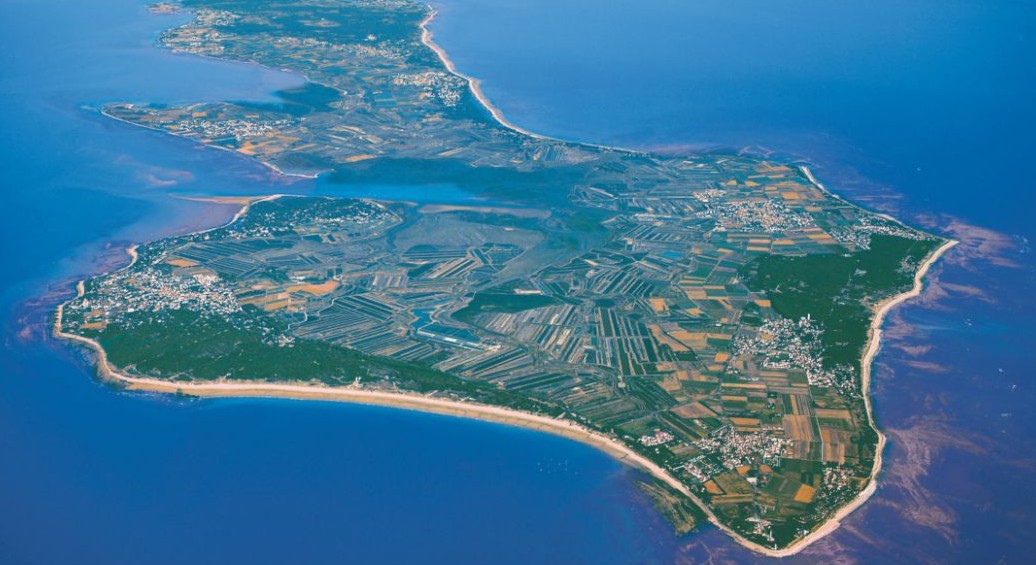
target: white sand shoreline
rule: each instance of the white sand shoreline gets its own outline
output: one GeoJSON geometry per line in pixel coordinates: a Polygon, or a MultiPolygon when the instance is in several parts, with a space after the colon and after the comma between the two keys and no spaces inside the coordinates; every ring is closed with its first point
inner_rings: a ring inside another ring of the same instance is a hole
{"type": "MultiPolygon", "coordinates": [[[[216,382],[177,382],[133,376],[118,369],[109,362],[106,351],[97,340],[63,331],[63,303],[58,306],[53,327],[54,335],[86,346],[97,354],[97,373],[105,380],[125,386],[128,390],[169,394],[184,394],[201,397],[252,397],[331,401],[384,406],[448,415],[522,427],[565,437],[594,447],[624,463],[647,473],[689,498],[705,513],[709,521],[746,549],[772,557],[784,557],[794,555],[838,528],[841,521],[868,500],[876,491],[878,475],[881,469],[885,437],[875,425],[869,395],[871,364],[880,347],[881,326],[887,313],[897,305],[922,293],[924,276],[944,252],[958,243],[950,240],[932,253],[917,271],[912,288],[883,302],[875,308],[875,315],[869,330],[870,339],[861,366],[862,391],[870,424],[878,434],[879,440],[868,486],[851,501],[809,534],[785,548],[777,550],[763,546],[745,538],[722,523],[709,507],[675,476],[618,440],[570,420],[477,403],[424,396],[413,393],[376,391],[353,387],[335,387],[305,383],[275,383],[228,380],[216,382]]],[[[286,195],[273,195],[253,199],[242,207],[225,226],[237,221],[255,202],[279,198],[286,195]]],[[[132,259],[122,270],[132,267],[139,258],[134,244],[126,250],[132,259]]],[[[85,281],[78,281],[77,298],[85,293],[85,281]]]]}
{"type": "Polygon", "coordinates": [[[493,104],[485,94],[481,86],[481,80],[461,72],[457,68],[443,48],[434,42],[434,36],[428,26],[433,22],[438,13],[434,6],[428,5],[429,14],[419,25],[421,32],[421,42],[435,53],[448,72],[466,81],[472,93],[498,124],[517,133],[538,139],[573,144],[605,150],[623,152],[642,155],[643,151],[639,150],[583,141],[566,140],[558,137],[533,132],[510,121],[498,107],[493,104]]]}
{"type": "MultiPolygon", "coordinates": [[[[851,501],[807,535],[781,550],[774,550],[747,540],[723,525],[719,521],[703,502],[692,494],[688,496],[705,511],[711,522],[730,535],[738,543],[748,549],[773,557],[782,557],[794,555],[838,528],[842,519],[864,504],[877,491],[877,478],[883,466],[883,451],[887,440],[875,423],[870,395],[871,372],[873,360],[880,348],[881,327],[888,312],[897,305],[920,294],[923,289],[923,280],[930,267],[949,249],[959,242],[950,239],[930,255],[917,271],[912,289],[888,299],[875,307],[873,319],[868,331],[869,336],[867,348],[861,362],[861,388],[869,424],[878,436],[875,458],[867,486],[851,501]]],[[[556,139],[531,132],[508,121],[501,111],[490,102],[483,92],[479,80],[459,72],[444,50],[433,41],[433,36],[428,27],[438,13],[433,6],[429,6],[430,14],[421,22],[422,42],[436,53],[449,72],[467,81],[472,92],[498,123],[517,132],[541,139],[556,139]]],[[[823,192],[858,208],[863,209],[830,191],[817,180],[808,166],[802,165],[800,169],[809,181],[823,192]]],[[[600,148],[626,151],[620,148],[587,144],[600,148]]],[[[878,214],[893,220],[885,214],[878,214]]],[[[677,489],[686,494],[685,489],[677,489]]]]}
{"type": "MultiPolygon", "coordinates": [[[[710,522],[730,536],[735,542],[749,550],[772,557],[793,556],[839,527],[841,521],[868,500],[876,490],[886,438],[876,426],[869,396],[872,363],[879,350],[884,319],[892,308],[922,293],[924,277],[930,268],[957,241],[948,241],[930,255],[915,274],[913,287],[908,291],[887,299],[875,307],[867,348],[861,361],[861,387],[869,422],[879,437],[875,459],[867,487],[852,500],[810,533],[783,549],[775,550],[750,541],[720,522],[714,513],[681,481],[667,471],[618,440],[574,422],[500,407],[424,396],[410,393],[375,391],[351,387],[334,387],[301,383],[269,383],[234,380],[215,382],[174,382],[132,376],[111,365],[102,346],[95,340],[62,331],[63,304],[58,306],[54,326],[54,335],[81,344],[93,350],[97,357],[97,371],[104,379],[121,384],[130,390],[175,394],[180,393],[203,397],[271,397],[304,400],[318,400],[378,405],[470,418],[523,427],[566,437],[595,447],[624,463],[643,470],[689,498],[704,511],[710,522]]],[[[510,122],[484,95],[479,80],[459,72],[442,48],[435,44],[428,26],[438,13],[432,6],[429,14],[421,23],[421,42],[436,53],[448,71],[466,81],[473,94],[499,124],[518,133],[539,139],[557,139],[529,131],[510,122]]],[[[224,227],[239,219],[255,201],[279,198],[282,194],[255,198],[243,206],[224,227]]],[[[257,158],[262,164],[283,175],[310,178],[318,176],[287,173],[257,158]]],[[[813,176],[806,166],[801,170],[813,184],[831,195],[813,176]]],[[[127,250],[132,259],[127,269],[137,261],[136,245],[127,250]]],[[[146,127],[114,116],[101,109],[103,115],[139,127],[146,127]]],[[[580,144],[604,149],[630,151],[625,149],[586,143],[580,144]]],[[[79,296],[84,292],[84,280],[76,284],[79,296]]]]}
{"type": "Polygon", "coordinates": [[[466,81],[471,91],[477,99],[490,113],[499,124],[518,133],[539,139],[549,139],[548,137],[525,129],[507,120],[502,111],[491,103],[485,95],[482,89],[480,80],[460,72],[444,50],[433,41],[433,35],[428,26],[434,19],[438,13],[435,7],[428,5],[429,12],[426,18],[419,24],[421,31],[421,40],[423,44],[433,50],[446,68],[448,72],[466,81]]]}
{"type": "MultiPolygon", "coordinates": [[[[954,240],[949,240],[929,255],[916,272],[912,288],[906,292],[890,297],[874,307],[874,316],[868,330],[868,344],[861,362],[861,394],[863,398],[868,419],[868,423],[878,436],[878,441],[875,451],[875,457],[866,487],[849,502],[843,506],[818,527],[786,548],[783,556],[794,555],[837,529],[843,520],[870,499],[877,490],[878,478],[883,466],[883,451],[888,440],[876,424],[873,412],[870,389],[873,361],[880,349],[881,344],[882,326],[887,315],[895,306],[920,295],[924,288],[924,278],[929,270],[946,251],[959,243],[954,240]]],[[[814,183],[820,185],[809,174],[810,178],[814,183]]]]}
{"type": "MultiPolygon", "coordinates": [[[[375,391],[354,387],[335,387],[302,383],[275,383],[228,380],[216,382],[178,382],[133,376],[120,370],[109,362],[106,351],[97,340],[63,331],[63,310],[66,302],[57,307],[53,329],[54,335],[86,346],[95,353],[98,375],[106,381],[125,386],[128,390],[172,394],[183,394],[201,397],[249,397],[331,401],[375,405],[414,410],[480,420],[521,427],[558,435],[595,447],[623,463],[648,473],[691,499],[706,512],[710,521],[746,546],[756,551],[767,553],[773,551],[745,539],[719,522],[706,505],[691,492],[687,486],[656,464],[615,439],[570,420],[477,403],[424,396],[414,393],[375,391]]],[[[130,268],[137,260],[136,245],[127,250],[133,260],[121,270],[130,268]]],[[[79,281],[76,286],[78,299],[85,291],[85,281],[79,281]]]]}

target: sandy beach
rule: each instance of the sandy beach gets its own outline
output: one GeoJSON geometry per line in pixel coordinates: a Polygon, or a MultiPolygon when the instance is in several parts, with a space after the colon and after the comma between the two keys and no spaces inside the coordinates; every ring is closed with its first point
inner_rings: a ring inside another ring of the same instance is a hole
{"type": "Polygon", "coordinates": [[[572,141],[533,132],[515,124],[506,118],[502,111],[491,102],[482,90],[480,79],[472,77],[459,71],[448,55],[433,39],[433,34],[428,27],[438,14],[434,7],[429,6],[429,14],[420,24],[422,43],[434,51],[448,72],[466,81],[472,93],[483,107],[490,113],[494,120],[504,127],[518,133],[539,139],[561,141],[599,149],[625,151],[632,153],[639,153],[638,150],[628,149],[583,141],[572,141]]]}
{"type": "MultiPolygon", "coordinates": [[[[867,487],[818,527],[780,552],[784,556],[794,555],[837,529],[843,519],[862,506],[877,491],[878,477],[883,467],[883,453],[887,439],[876,424],[872,408],[870,389],[873,361],[880,349],[883,323],[887,315],[895,306],[920,295],[924,287],[924,278],[930,269],[946,251],[959,243],[954,240],[949,240],[930,254],[915,274],[913,287],[908,291],[888,298],[874,307],[874,316],[868,330],[868,342],[861,364],[861,387],[869,424],[875,431],[878,437],[874,460],[867,487]]],[[[811,181],[820,186],[809,172],[805,169],[811,181]]]]}
{"type": "Polygon", "coordinates": [[[519,133],[540,139],[546,139],[547,137],[527,130],[509,121],[499,109],[492,104],[484,94],[479,80],[458,71],[455,65],[443,49],[433,41],[433,35],[427,26],[436,18],[437,12],[433,7],[429,7],[429,15],[420,23],[422,43],[434,51],[449,72],[465,80],[468,84],[471,91],[482,105],[487,109],[495,120],[505,127],[519,133]]]}
{"type": "MultiPolygon", "coordinates": [[[[95,353],[98,373],[104,379],[124,386],[130,390],[209,397],[265,397],[357,403],[392,407],[481,420],[522,427],[562,436],[594,447],[633,467],[640,469],[688,497],[704,511],[709,521],[746,549],[771,557],[793,556],[838,528],[842,520],[869,499],[876,492],[886,438],[876,427],[870,398],[871,366],[881,346],[882,326],[886,316],[894,307],[920,294],[924,287],[924,278],[933,264],[957,242],[948,241],[932,253],[918,269],[911,289],[888,299],[875,306],[867,346],[861,360],[861,387],[869,422],[878,434],[877,451],[867,487],[818,527],[786,548],[775,550],[750,541],[723,524],[707,505],[692,492],[688,486],[665,469],[638,453],[621,441],[570,420],[482,404],[402,392],[375,391],[357,387],[335,387],[299,382],[274,383],[249,381],[241,379],[212,382],[173,382],[131,375],[112,365],[100,343],[93,339],[65,332],[62,325],[64,303],[58,306],[54,323],[54,335],[86,346],[95,353]]],[[[498,123],[520,134],[542,139],[549,138],[512,124],[485,96],[478,80],[459,72],[447,55],[434,41],[428,26],[437,15],[433,8],[421,23],[421,41],[436,53],[448,71],[465,80],[474,95],[498,123]]],[[[241,208],[224,226],[235,222],[256,202],[286,196],[279,194],[253,198],[190,198],[226,204],[242,204],[241,208]]],[[[813,184],[831,195],[813,176],[806,166],[801,170],[813,184]]],[[[137,261],[136,245],[127,250],[131,258],[128,268],[137,261]]],[[[260,160],[265,165],[282,175],[312,177],[284,172],[260,160]]],[[[83,295],[85,288],[82,281],[77,284],[78,296],[83,295]]],[[[106,116],[123,121],[101,110],[106,116]]]]}
{"type": "MultiPolygon", "coordinates": [[[[344,402],[392,407],[474,419],[521,427],[562,436],[594,447],[624,463],[647,473],[688,497],[704,511],[709,521],[745,548],[772,557],[793,556],[836,529],[842,520],[869,499],[876,490],[876,479],[881,469],[885,437],[875,426],[869,395],[871,364],[880,347],[881,326],[887,313],[897,305],[920,294],[923,288],[923,280],[930,267],[957,241],[949,241],[930,255],[915,275],[913,287],[908,291],[890,298],[875,307],[875,316],[870,327],[868,347],[862,361],[862,388],[869,420],[878,433],[879,441],[868,487],[827,521],[807,535],[786,548],[775,550],[750,541],[723,524],[702,500],[695,495],[685,484],[660,466],[636,452],[617,439],[593,430],[573,421],[505,408],[409,393],[368,390],[356,387],[334,387],[304,383],[272,383],[237,380],[227,380],[216,382],[175,382],[133,376],[120,370],[109,362],[106,352],[96,340],[63,331],[63,304],[58,306],[54,323],[54,335],[84,345],[95,352],[98,374],[107,381],[123,385],[129,390],[208,397],[259,397],[344,402]]],[[[256,201],[275,199],[282,195],[249,199],[228,223],[235,221],[256,201]]],[[[130,268],[137,260],[136,245],[126,249],[132,260],[123,269],[130,268]]],[[[77,283],[77,298],[85,292],[84,280],[77,283]]]]}
{"type": "MultiPolygon", "coordinates": [[[[201,397],[251,397],[330,401],[375,405],[475,419],[526,428],[557,435],[587,444],[604,452],[623,463],[648,473],[691,499],[706,512],[710,521],[736,539],[739,543],[759,552],[779,556],[779,552],[757,545],[724,526],[705,504],[690,491],[687,486],[658,465],[634,451],[618,440],[566,419],[556,418],[505,408],[469,402],[464,402],[410,393],[367,390],[355,387],[333,387],[303,383],[272,383],[231,380],[216,382],[175,382],[133,376],[120,370],[109,362],[106,351],[96,340],[63,331],[63,311],[65,303],[57,307],[53,329],[55,336],[84,345],[95,353],[98,375],[106,381],[124,386],[129,390],[170,394],[182,394],[201,397]]],[[[77,283],[77,298],[85,292],[84,280],[77,283]]],[[[133,260],[123,269],[129,268],[137,259],[135,252],[128,250],[133,260]]]]}

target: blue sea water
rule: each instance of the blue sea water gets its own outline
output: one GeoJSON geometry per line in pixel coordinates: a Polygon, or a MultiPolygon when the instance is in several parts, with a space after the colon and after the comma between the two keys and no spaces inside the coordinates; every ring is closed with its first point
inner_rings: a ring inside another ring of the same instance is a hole
{"type": "MultiPolygon", "coordinates": [[[[280,180],[261,166],[102,118],[94,109],[106,100],[266,99],[271,91],[300,83],[298,77],[253,67],[172,55],[152,46],[157,32],[178,19],[151,15],[140,1],[35,1],[3,2],[0,24],[0,118],[3,203],[0,207],[3,346],[0,363],[0,563],[121,563],[450,562],[596,560],[649,553],[657,543],[643,532],[667,530],[631,484],[629,471],[596,450],[558,438],[496,425],[380,408],[258,399],[181,402],[162,397],[120,393],[97,382],[79,353],[46,337],[48,313],[69,290],[72,280],[125,262],[124,244],[223,222],[232,211],[171,198],[176,195],[314,191],[316,183],[280,180]]],[[[416,190],[369,186],[365,193],[410,197],[416,190]]],[[[440,198],[464,198],[445,187],[433,187],[440,198]]]]}
{"type": "Polygon", "coordinates": [[[835,165],[908,196],[914,209],[967,214],[974,222],[1032,236],[1030,213],[1036,200],[1025,163],[1036,149],[1031,131],[1036,114],[1036,8],[1031,1],[916,0],[912,1],[825,2],[818,0],[612,0],[606,3],[584,0],[447,0],[438,3],[441,14],[431,28],[461,71],[482,79],[486,95],[511,119],[528,129],[567,138],[638,147],[766,147],[829,167],[835,165]],[[999,201],[974,202],[978,188],[1018,205],[1006,210],[999,201]]]}
{"type": "MultiPolygon", "coordinates": [[[[1034,371],[1036,356],[1036,300],[1032,295],[1036,265],[1029,246],[1036,234],[1036,187],[1031,170],[1036,143],[1036,6],[1026,1],[981,2],[958,0],[831,2],[817,0],[615,0],[605,3],[582,0],[444,0],[432,29],[461,72],[480,78],[485,93],[512,121],[539,133],[616,145],[677,151],[699,148],[745,149],[810,163],[826,186],[857,201],[962,241],[935,269],[926,296],[892,314],[875,371],[875,415],[890,439],[878,494],[835,533],[797,557],[795,561],[1011,563],[1029,562],[1036,547],[1036,433],[1034,371]]],[[[759,562],[714,530],[677,540],[674,558],[682,561],[759,562]]]]}
{"type": "MultiPolygon", "coordinates": [[[[324,183],[280,178],[243,159],[103,119],[95,108],[106,101],[260,99],[302,80],[287,73],[166,53],[153,46],[155,35],[180,17],[151,15],[139,0],[0,0],[0,259],[0,322],[0,563],[363,562],[642,562],[759,561],[712,528],[676,538],[633,485],[634,474],[602,454],[567,440],[496,425],[380,408],[260,399],[187,401],[119,392],[96,382],[79,353],[47,338],[47,314],[76,279],[124,263],[123,244],[224,222],[231,210],[170,198],[176,195],[343,191],[324,183]]],[[[1034,10],[1025,2],[928,1],[843,4],[810,0],[650,0],[644,1],[444,0],[433,29],[462,71],[483,79],[486,92],[512,120],[529,129],[565,138],[668,149],[755,146],[813,163],[829,188],[962,240],[942,264],[926,297],[892,316],[875,375],[877,418],[891,439],[878,496],[797,561],[1025,562],[1036,544],[1033,360],[1036,340],[1031,214],[1036,210],[1028,164],[1034,149],[1034,10]]],[[[349,187],[352,194],[461,200],[469,196],[452,187],[349,187]]]]}

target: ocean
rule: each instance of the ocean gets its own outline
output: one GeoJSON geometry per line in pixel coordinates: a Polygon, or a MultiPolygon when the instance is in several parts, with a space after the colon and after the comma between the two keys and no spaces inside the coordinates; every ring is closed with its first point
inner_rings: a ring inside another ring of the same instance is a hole
{"type": "MultiPolygon", "coordinates": [[[[174,198],[187,195],[248,195],[279,192],[343,194],[332,182],[280,178],[255,163],[103,118],[95,109],[109,101],[271,100],[272,92],[302,82],[290,73],[167,53],[153,45],[158,32],[183,17],[152,15],[139,0],[4,0],[0,31],[0,155],[3,174],[0,383],[0,563],[362,562],[639,562],[761,561],[711,527],[677,538],[634,485],[637,474],[591,448],[564,439],[499,425],[383,408],[263,399],[180,400],[118,391],[98,382],[80,352],[48,337],[49,313],[78,279],[125,263],[125,245],[222,223],[233,210],[174,198]]],[[[1034,11],[1025,2],[875,2],[853,7],[816,1],[533,1],[445,0],[431,29],[462,71],[482,79],[485,92],[513,122],[536,132],[572,139],[675,151],[706,148],[743,148],[809,162],[829,189],[963,241],[936,270],[929,293],[892,316],[875,375],[876,418],[891,438],[878,494],[837,532],[792,561],[1022,562],[1036,545],[1036,493],[1032,372],[1036,341],[1032,215],[1036,201],[1026,165],[1034,147],[1034,11]]],[[[459,201],[468,196],[454,187],[349,187],[349,194],[459,201]]]]}

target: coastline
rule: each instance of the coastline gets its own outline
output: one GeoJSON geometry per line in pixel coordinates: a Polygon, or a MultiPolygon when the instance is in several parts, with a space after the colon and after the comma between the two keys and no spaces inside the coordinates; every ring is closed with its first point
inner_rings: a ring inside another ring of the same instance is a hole
{"type": "MultiPolygon", "coordinates": [[[[642,470],[688,497],[705,512],[709,521],[728,534],[740,544],[755,551],[777,557],[783,554],[747,540],[721,523],[708,507],[687,486],[664,469],[619,441],[570,420],[545,416],[502,407],[429,397],[411,393],[373,391],[350,387],[335,387],[298,383],[274,383],[239,381],[203,382],[175,382],[129,375],[111,364],[102,345],[94,339],[63,331],[63,311],[67,301],[57,305],[52,332],[56,337],[84,345],[95,353],[97,374],[106,381],[122,385],[131,391],[189,395],[208,398],[229,397],[273,398],[330,401],[374,405],[433,413],[521,427],[561,436],[589,445],[630,466],[642,470]]],[[[279,198],[282,194],[253,200],[243,205],[226,226],[241,217],[254,202],[279,198]]],[[[119,271],[131,268],[138,261],[137,244],[126,249],[132,260],[119,271]]],[[[76,283],[76,299],[85,293],[85,280],[76,283]]]]}
{"type": "MultiPolygon", "coordinates": [[[[411,393],[374,391],[351,387],[334,387],[301,383],[276,383],[237,381],[203,382],[175,382],[129,375],[111,364],[102,345],[94,339],[66,332],[63,328],[63,309],[67,302],[57,305],[52,332],[56,337],[84,345],[96,354],[96,372],[104,381],[125,386],[128,391],[182,394],[207,398],[273,398],[340,402],[373,405],[453,416],[515,426],[556,435],[586,444],[599,450],[625,464],[643,471],[685,495],[704,511],[709,521],[745,547],[775,557],[787,555],[782,551],[775,551],[747,540],[721,523],[708,507],[687,486],[664,469],[619,441],[570,420],[477,403],[442,399],[411,393]]],[[[132,260],[122,270],[132,267],[138,258],[135,245],[126,250],[132,260]]],[[[85,293],[85,280],[76,284],[76,299],[85,293]]]]}
{"type": "MultiPolygon", "coordinates": [[[[59,304],[56,310],[53,328],[54,336],[86,346],[95,352],[97,374],[106,381],[122,385],[131,391],[189,395],[208,398],[243,397],[328,401],[382,406],[479,420],[515,426],[560,436],[594,447],[622,463],[643,471],[684,495],[702,510],[710,522],[744,548],[769,557],[788,557],[799,553],[838,528],[842,520],[865,503],[877,491],[877,477],[883,467],[882,454],[887,438],[876,426],[870,396],[871,365],[880,348],[883,322],[887,314],[896,306],[922,293],[926,274],[944,253],[959,242],[950,239],[929,255],[915,274],[913,286],[910,290],[888,298],[874,307],[874,317],[870,325],[868,345],[861,362],[861,388],[869,423],[878,436],[875,460],[865,489],[811,532],[783,549],[772,549],[749,540],[722,523],[710,508],[681,481],[657,464],[636,452],[623,442],[570,420],[484,404],[430,397],[413,393],[374,391],[351,386],[337,387],[296,382],[276,383],[227,380],[216,382],[177,382],[129,375],[111,364],[102,345],[97,340],[63,331],[63,312],[66,302],[59,304]]],[[[263,197],[247,198],[239,211],[225,224],[198,233],[214,230],[234,223],[256,202],[272,200],[291,195],[278,194],[263,197]]],[[[137,244],[126,248],[131,261],[119,270],[130,269],[138,261],[137,244]]],[[[76,299],[85,293],[85,280],[76,283],[76,299]]]]}
{"type": "Polygon", "coordinates": [[[428,27],[434,20],[438,13],[434,6],[427,4],[428,14],[419,24],[421,32],[421,43],[433,51],[448,72],[464,80],[468,85],[469,89],[482,106],[499,125],[516,133],[538,139],[572,144],[609,151],[617,151],[635,154],[644,154],[641,150],[584,141],[567,140],[559,137],[537,133],[517,125],[506,118],[503,112],[488,99],[481,87],[481,80],[461,72],[457,68],[443,48],[434,42],[434,34],[428,27]]]}
{"type": "Polygon", "coordinates": [[[480,80],[460,72],[444,50],[433,41],[433,34],[428,27],[438,13],[434,6],[428,5],[429,12],[425,19],[420,22],[419,26],[421,30],[421,42],[435,53],[443,64],[448,72],[466,81],[470,90],[479,102],[499,124],[518,133],[539,139],[554,139],[546,136],[529,131],[509,121],[504,115],[501,110],[492,104],[485,95],[482,89],[480,80]]]}
{"type": "MultiPolygon", "coordinates": [[[[236,155],[244,156],[233,149],[213,144],[204,143],[157,128],[132,122],[111,114],[104,108],[100,108],[99,113],[108,118],[136,127],[172,136],[176,138],[183,139],[200,145],[203,147],[221,150],[236,155]]],[[[273,164],[261,159],[251,159],[257,162],[278,174],[287,177],[292,177],[312,180],[318,178],[320,173],[313,173],[309,174],[286,172],[273,164]]],[[[128,106],[133,107],[133,103],[127,103],[128,106]]]]}
{"type": "MultiPolygon", "coordinates": [[[[873,412],[870,389],[873,362],[881,346],[882,327],[887,314],[897,306],[911,299],[921,295],[924,289],[924,279],[931,267],[950,249],[960,242],[950,239],[932,252],[921,265],[915,274],[913,286],[910,290],[890,297],[876,304],[872,310],[874,315],[868,330],[868,338],[867,347],[861,360],[861,393],[868,419],[868,424],[875,432],[878,438],[873,465],[868,480],[867,486],[850,501],[841,507],[823,523],[806,535],[787,547],[783,556],[793,555],[838,529],[842,521],[869,500],[877,492],[878,478],[883,466],[883,453],[887,440],[886,436],[877,426],[873,412]]],[[[811,181],[826,191],[812,176],[806,167],[802,167],[811,181]]]]}
{"type": "MultiPolygon", "coordinates": [[[[749,540],[722,524],[710,508],[681,481],[659,466],[618,440],[569,420],[559,419],[489,405],[427,397],[415,394],[374,391],[350,387],[335,387],[298,383],[268,383],[243,381],[199,382],[174,382],[133,376],[121,371],[110,363],[101,344],[95,340],[62,331],[63,304],[58,306],[54,326],[54,335],[87,346],[97,354],[97,373],[106,380],[122,384],[129,390],[211,397],[263,397],[357,403],[415,410],[517,426],[562,436],[594,447],[626,464],[644,471],[685,495],[704,511],[709,521],[746,549],[771,557],[784,557],[797,554],[839,527],[843,519],[861,506],[876,492],[886,438],[876,425],[870,395],[871,366],[880,349],[883,323],[886,316],[895,306],[921,294],[924,287],[924,277],[935,262],[958,242],[949,240],[930,254],[915,274],[913,287],[908,291],[891,297],[874,306],[872,321],[868,330],[868,344],[861,360],[861,389],[869,424],[878,436],[874,462],[866,488],[809,533],[781,550],[771,549],[749,540]]],[[[465,80],[478,101],[500,125],[517,133],[539,139],[564,140],[531,132],[512,123],[485,97],[479,80],[459,72],[442,48],[435,44],[428,26],[438,13],[430,6],[429,15],[420,23],[422,43],[434,51],[449,72],[465,80]]],[[[251,199],[223,226],[231,224],[245,214],[253,202],[285,196],[279,194],[251,199]]],[[[255,159],[280,175],[315,179],[320,173],[309,175],[284,172],[272,164],[255,159]]],[[[806,166],[800,166],[801,171],[813,184],[826,193],[845,201],[821,185],[806,166]]],[[[102,110],[102,114],[131,125],[168,133],[161,130],[126,121],[102,110]]],[[[128,269],[137,262],[136,245],[127,250],[131,257],[128,269]]],[[[574,142],[603,149],[629,151],[621,148],[574,142]]],[[[84,291],[84,280],[76,284],[80,296],[84,291]]],[[[209,145],[236,154],[232,149],[209,145]]]]}
{"type": "MultiPolygon", "coordinates": [[[[260,202],[273,201],[281,198],[290,197],[294,195],[282,193],[268,195],[247,197],[219,197],[221,196],[205,197],[175,196],[177,198],[192,201],[220,204],[239,204],[241,208],[226,222],[216,226],[195,232],[197,234],[206,233],[232,225],[248,212],[252,205],[260,202]]],[[[124,268],[129,268],[134,263],[131,263],[124,268]]]]}

